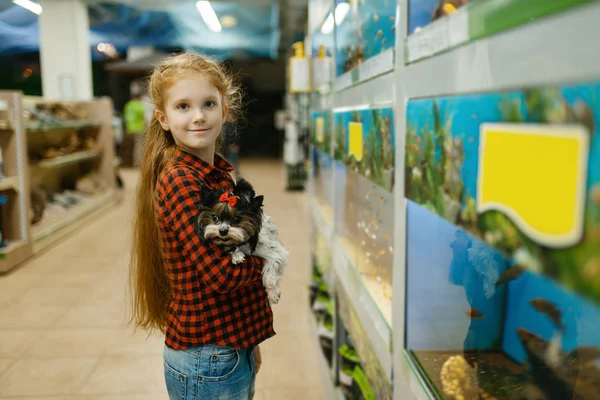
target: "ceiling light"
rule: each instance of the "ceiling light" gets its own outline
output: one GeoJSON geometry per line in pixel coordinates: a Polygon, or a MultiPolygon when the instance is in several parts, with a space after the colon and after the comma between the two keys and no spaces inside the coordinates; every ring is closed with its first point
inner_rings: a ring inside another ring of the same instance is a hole
{"type": "Polygon", "coordinates": [[[223,28],[229,28],[234,26],[237,25],[237,20],[234,16],[228,15],[221,17],[220,22],[223,28]]]}
{"type": "Polygon", "coordinates": [[[346,2],[341,2],[343,3],[338,3],[334,11],[335,15],[335,19],[333,13],[329,13],[321,28],[321,33],[328,34],[332,32],[334,27],[334,22],[335,20],[335,25],[339,26],[346,16],[350,9],[350,5],[346,2]]]}
{"type": "Polygon", "coordinates": [[[347,2],[343,2],[338,4],[335,9],[335,17],[336,25],[340,25],[346,16],[350,8],[350,6],[347,2]]]}
{"type": "Polygon", "coordinates": [[[222,28],[218,18],[216,14],[209,1],[201,0],[196,3],[196,6],[202,17],[205,23],[210,30],[214,32],[220,32],[222,28]]]}
{"type": "Polygon", "coordinates": [[[26,9],[38,15],[42,14],[42,6],[29,0],[13,0],[13,3],[26,9]]]}
{"type": "Polygon", "coordinates": [[[97,46],[97,50],[101,52],[104,52],[105,51],[107,47],[105,43],[99,43],[97,46]]]}

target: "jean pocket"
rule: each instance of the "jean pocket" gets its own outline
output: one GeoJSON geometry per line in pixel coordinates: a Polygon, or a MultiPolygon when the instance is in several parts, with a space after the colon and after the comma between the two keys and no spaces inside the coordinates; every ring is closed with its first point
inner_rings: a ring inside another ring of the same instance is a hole
{"type": "Polygon", "coordinates": [[[165,380],[168,394],[170,400],[186,400],[187,376],[177,371],[170,366],[165,362],[163,362],[164,366],[164,370],[165,380]]]}
{"type": "Polygon", "coordinates": [[[208,356],[209,358],[207,362],[201,363],[208,367],[208,370],[200,371],[198,379],[210,382],[221,381],[226,379],[233,375],[240,364],[240,359],[241,359],[239,351],[232,347],[218,347],[212,354],[208,356]]]}

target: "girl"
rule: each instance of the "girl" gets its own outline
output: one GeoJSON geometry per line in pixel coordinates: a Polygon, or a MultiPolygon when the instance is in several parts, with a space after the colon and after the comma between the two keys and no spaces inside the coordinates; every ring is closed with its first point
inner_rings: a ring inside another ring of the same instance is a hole
{"type": "Polygon", "coordinates": [[[133,324],[147,330],[157,329],[166,334],[164,353],[164,374],[170,399],[252,399],[255,375],[260,363],[258,344],[274,335],[272,313],[261,280],[262,259],[248,255],[242,264],[232,265],[231,258],[216,245],[201,243],[195,229],[196,205],[200,203],[200,183],[212,188],[234,185],[230,174],[232,167],[214,151],[223,123],[233,118],[239,110],[240,92],[217,63],[200,55],[185,53],[170,58],[156,67],[150,78],[149,91],[156,111],[148,127],[141,166],[132,256],[131,279],[134,291],[133,324]]]}

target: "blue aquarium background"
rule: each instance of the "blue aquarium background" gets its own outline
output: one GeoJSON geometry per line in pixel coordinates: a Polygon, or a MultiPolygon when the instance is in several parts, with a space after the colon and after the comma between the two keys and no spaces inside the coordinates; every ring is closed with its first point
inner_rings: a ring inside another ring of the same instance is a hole
{"type": "MultiPolygon", "coordinates": [[[[494,387],[494,381],[504,382],[510,371],[519,378],[509,384],[521,387],[531,381],[525,361],[531,362],[527,350],[528,342],[518,332],[525,329],[539,339],[541,349],[558,340],[560,355],[576,350],[600,352],[600,136],[598,124],[600,120],[600,84],[593,82],[588,84],[556,86],[508,92],[413,100],[407,104],[407,129],[405,175],[405,194],[407,201],[406,267],[407,271],[407,309],[406,348],[411,350],[434,385],[441,392],[440,366],[454,353],[497,354],[494,363],[486,364],[480,359],[477,379],[481,388],[486,385],[498,399],[508,394],[494,387]],[[581,242],[569,248],[559,249],[543,247],[526,236],[502,213],[492,210],[479,215],[475,208],[480,124],[487,122],[570,124],[577,123],[586,126],[591,136],[587,176],[584,232],[581,242]],[[532,303],[534,299],[544,301],[560,313],[560,324],[564,332],[553,322],[548,311],[536,309],[532,303]],[[524,272],[503,284],[497,284],[505,272],[518,262],[525,267],[524,272]],[[431,352],[446,352],[440,357],[430,356],[431,352]],[[492,370],[497,374],[493,379],[488,378],[492,370]]],[[[577,372],[585,384],[577,383],[577,399],[600,398],[600,369],[597,363],[579,364],[577,372]]],[[[574,367],[565,363],[548,367],[570,377],[574,367]]]]}
{"type": "MultiPolygon", "coordinates": [[[[350,3],[350,10],[341,23],[335,28],[336,64],[336,77],[353,69],[365,60],[369,59],[379,54],[383,51],[395,47],[396,13],[396,1],[390,0],[356,0],[350,3]]],[[[344,1],[336,1],[336,6],[344,1]]]]}

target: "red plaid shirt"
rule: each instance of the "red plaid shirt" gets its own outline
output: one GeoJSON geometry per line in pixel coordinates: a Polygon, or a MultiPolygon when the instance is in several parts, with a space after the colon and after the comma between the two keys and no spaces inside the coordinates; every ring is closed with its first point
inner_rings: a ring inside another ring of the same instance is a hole
{"type": "Polygon", "coordinates": [[[156,186],[157,216],[163,243],[163,258],[172,284],[172,300],[170,304],[166,333],[166,345],[174,349],[182,349],[210,344],[234,347],[240,349],[248,349],[274,335],[272,313],[261,277],[263,262],[261,258],[247,256],[242,264],[232,265],[231,255],[225,254],[213,243],[202,245],[195,229],[195,223],[200,196],[200,181],[211,188],[232,187],[233,182],[229,172],[234,169],[222,158],[215,154],[214,166],[209,164],[197,157],[177,149],[174,157],[162,173],[156,186]]]}

